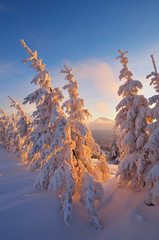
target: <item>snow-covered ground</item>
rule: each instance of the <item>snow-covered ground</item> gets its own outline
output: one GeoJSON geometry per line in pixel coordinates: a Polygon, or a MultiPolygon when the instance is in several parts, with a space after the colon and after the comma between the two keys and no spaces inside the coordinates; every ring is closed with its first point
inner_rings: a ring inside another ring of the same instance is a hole
{"type": "Polygon", "coordinates": [[[129,190],[118,188],[116,184],[117,180],[114,176],[117,169],[117,166],[113,164],[109,164],[112,176],[112,179],[108,180],[104,185],[105,195],[103,200],[97,207],[99,217],[104,227],[103,231],[99,232],[88,228],[87,223],[87,217],[81,205],[76,202],[73,205],[73,215],[71,220],[69,229],[65,229],[62,218],[59,213],[59,209],[60,205],[57,197],[55,193],[49,192],[34,193],[33,186],[37,172],[34,173],[27,171],[26,167],[19,164],[19,161],[15,155],[6,152],[6,150],[0,149],[0,240],[83,240],[143,240],[159,240],[159,206],[148,207],[143,202],[143,196],[141,192],[139,193],[129,190]]]}

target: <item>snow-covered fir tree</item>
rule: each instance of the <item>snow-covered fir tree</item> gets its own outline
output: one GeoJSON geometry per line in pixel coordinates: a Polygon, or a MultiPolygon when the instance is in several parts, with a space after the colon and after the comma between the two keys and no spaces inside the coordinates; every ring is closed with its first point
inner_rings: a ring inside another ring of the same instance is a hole
{"type": "MultiPolygon", "coordinates": [[[[91,146],[90,150],[84,141],[86,141],[85,136],[88,131],[85,125],[79,119],[82,115],[84,120],[84,111],[79,107],[78,111],[79,115],[74,116],[74,120],[76,123],[76,137],[74,136],[75,132],[72,131],[71,122],[69,117],[67,119],[59,104],[58,112],[58,116],[55,123],[56,127],[55,134],[53,140],[51,144],[49,153],[48,160],[43,166],[36,180],[35,185],[35,189],[47,189],[55,191],[58,190],[59,194],[61,197],[62,209],[62,213],[64,221],[67,227],[72,214],[72,205],[73,197],[75,196],[79,198],[80,202],[84,204],[85,208],[89,215],[89,224],[93,227],[97,229],[101,229],[102,227],[97,216],[97,213],[95,209],[95,200],[98,200],[102,198],[103,193],[102,182],[107,178],[105,177],[109,175],[109,171],[104,171],[105,161],[102,157],[98,167],[95,167],[92,162],[90,151],[94,151],[98,147],[94,144],[90,138],[91,146]]],[[[86,114],[89,112],[85,110],[86,114]]],[[[88,138],[87,143],[90,142],[88,138]]],[[[72,89],[73,91],[76,89],[72,89]]]]}
{"type": "MultiPolygon", "coordinates": [[[[32,61],[31,66],[41,73],[32,80],[36,84],[40,84],[40,89],[27,97],[24,103],[29,102],[35,102],[37,109],[34,113],[35,119],[37,123],[33,136],[33,149],[30,155],[33,155],[31,162],[35,168],[41,166],[45,158],[45,162],[35,182],[35,189],[49,189],[55,190],[59,189],[61,193],[62,213],[66,226],[71,216],[72,208],[72,197],[76,189],[75,184],[77,187],[77,170],[79,175],[81,175],[80,170],[85,167],[83,165],[77,168],[77,161],[73,155],[73,151],[75,143],[72,141],[71,136],[70,128],[68,124],[67,119],[60,107],[60,102],[63,98],[63,95],[59,88],[52,90],[50,83],[51,78],[48,75],[48,71],[44,73],[44,65],[41,70],[41,60],[37,61],[37,54],[31,52],[23,41],[21,42],[31,56],[31,58],[25,60],[24,63],[32,61]]],[[[85,204],[90,213],[90,222],[97,228],[101,228],[94,206],[94,200],[100,198],[103,191],[101,183],[97,182],[94,183],[93,177],[88,174],[84,174],[82,178],[84,189],[82,187],[83,193],[81,199],[85,204]],[[87,186],[89,178],[90,180],[91,186],[87,186]]]]}
{"type": "Polygon", "coordinates": [[[30,146],[29,142],[29,138],[31,133],[32,128],[31,125],[31,120],[29,116],[24,112],[20,104],[14,100],[10,95],[9,98],[11,101],[11,107],[17,109],[17,121],[16,125],[17,131],[17,136],[16,134],[17,142],[18,146],[17,151],[19,151],[18,155],[22,157],[23,162],[26,161],[28,150],[30,146]]]}
{"type": "Polygon", "coordinates": [[[11,116],[7,115],[3,109],[1,108],[0,107],[0,112],[2,116],[0,119],[0,138],[2,142],[2,145],[3,147],[13,151],[16,152],[19,150],[18,144],[17,129],[16,125],[17,123],[17,118],[12,112],[11,116]]]}
{"type": "Polygon", "coordinates": [[[17,152],[19,148],[18,147],[17,134],[17,130],[16,126],[17,120],[16,116],[12,113],[11,116],[7,116],[6,120],[5,139],[5,144],[7,149],[9,150],[9,149],[15,152],[17,152]]]}
{"type": "MultiPolygon", "coordinates": [[[[84,99],[79,98],[78,88],[78,84],[77,81],[74,81],[74,75],[72,74],[73,68],[69,70],[67,65],[65,65],[63,70],[61,70],[61,73],[67,74],[66,75],[65,79],[69,82],[63,88],[68,90],[69,98],[68,100],[64,102],[62,108],[65,109],[68,116],[68,120],[71,128],[71,135],[73,140],[76,144],[74,151],[76,157],[81,159],[84,158],[85,160],[85,154],[86,152],[89,160],[93,156],[97,156],[99,162],[96,166],[96,168],[98,168],[98,166],[101,172],[102,172],[103,180],[104,181],[109,178],[110,174],[109,169],[106,163],[105,157],[100,152],[100,148],[98,144],[97,144],[92,136],[91,132],[84,121],[89,118],[90,114],[88,110],[84,108],[84,99]],[[77,155],[81,155],[80,157],[77,155]]],[[[92,166],[92,161],[90,161],[89,165],[91,164],[92,166]]]]}
{"type": "MultiPolygon", "coordinates": [[[[87,203],[88,200],[84,198],[85,190],[86,185],[90,184],[89,189],[92,189],[92,197],[96,190],[91,188],[92,181],[94,182],[93,185],[96,186],[96,182],[103,182],[110,177],[110,173],[104,155],[100,155],[100,149],[98,145],[94,140],[90,131],[87,126],[84,122],[85,118],[87,118],[91,115],[87,109],[84,109],[84,100],[79,97],[78,89],[78,85],[77,81],[74,81],[74,75],[72,74],[73,68],[69,69],[66,64],[63,71],[62,69],[61,73],[67,74],[65,78],[69,83],[64,86],[64,90],[66,89],[68,90],[69,98],[68,100],[64,102],[62,108],[65,109],[68,116],[68,120],[71,130],[71,135],[72,139],[75,143],[74,150],[73,150],[75,158],[76,158],[79,169],[83,169],[83,173],[77,174],[78,182],[82,183],[79,190],[81,197],[82,202],[90,215],[89,222],[90,220],[90,224],[94,225],[96,221],[94,217],[92,219],[91,215],[96,215],[93,208],[88,210],[87,203]],[[98,157],[98,164],[95,166],[93,165],[91,157],[95,155],[98,157]],[[89,176],[90,182],[83,182],[82,178],[86,179],[85,178],[87,174],[89,176]],[[84,176],[81,178],[81,174],[84,176]]],[[[95,199],[91,201],[94,201],[95,199]]]]}
{"type": "Polygon", "coordinates": [[[122,50],[119,50],[120,56],[116,58],[119,59],[123,67],[120,73],[119,80],[125,79],[127,81],[119,87],[118,94],[119,96],[123,96],[123,98],[117,106],[116,109],[118,112],[116,118],[116,127],[120,127],[120,136],[118,140],[118,145],[120,148],[121,153],[120,158],[120,163],[118,173],[120,177],[120,184],[126,186],[128,185],[132,187],[141,187],[145,185],[145,177],[143,174],[147,164],[146,157],[147,159],[147,152],[143,148],[148,138],[146,131],[147,123],[147,119],[151,116],[150,111],[147,99],[142,95],[138,95],[138,91],[142,88],[141,82],[133,79],[133,74],[128,68],[128,59],[126,56],[127,52],[123,53],[122,50]]]}
{"type": "Polygon", "coordinates": [[[42,63],[42,59],[37,57],[37,51],[32,52],[27,46],[23,40],[20,40],[23,46],[31,57],[24,60],[23,63],[31,62],[30,66],[39,73],[33,78],[32,83],[39,86],[37,90],[27,96],[24,101],[24,104],[29,103],[36,103],[36,110],[33,114],[34,119],[33,124],[34,129],[31,133],[30,141],[32,142],[32,147],[28,155],[29,161],[29,167],[33,170],[37,169],[42,167],[43,163],[47,160],[50,143],[54,137],[55,131],[53,125],[55,124],[58,113],[59,102],[63,99],[63,95],[61,91],[57,88],[53,90],[50,83],[51,79],[49,71],[45,69],[45,64],[42,63]]]}
{"type": "Polygon", "coordinates": [[[145,171],[145,175],[147,175],[146,184],[146,190],[145,199],[147,204],[150,205],[158,205],[159,203],[159,74],[157,71],[157,69],[153,55],[151,55],[152,60],[154,68],[154,72],[150,72],[152,73],[147,76],[147,79],[151,77],[151,80],[150,85],[154,85],[155,91],[156,89],[157,94],[149,98],[149,105],[155,105],[151,108],[152,118],[154,121],[150,124],[148,125],[147,130],[149,133],[149,138],[148,142],[145,146],[144,148],[148,153],[148,165],[145,171]]]}
{"type": "Polygon", "coordinates": [[[37,54],[31,52],[23,41],[21,41],[23,45],[31,56],[32,57],[24,61],[24,62],[32,61],[32,65],[39,73],[33,80],[33,82],[40,85],[40,88],[26,98],[24,103],[29,102],[35,102],[37,110],[33,114],[35,118],[36,125],[34,126],[34,130],[31,138],[33,145],[31,152],[29,156],[31,159],[32,170],[33,169],[43,166],[35,182],[35,189],[38,190],[42,189],[57,190],[61,191],[61,196],[62,212],[64,221],[66,225],[67,225],[72,213],[72,197],[74,193],[74,179],[72,175],[73,173],[72,169],[74,164],[73,163],[72,143],[70,133],[70,129],[67,122],[67,118],[61,108],[60,103],[64,98],[62,93],[59,88],[52,89],[50,84],[51,78],[48,76],[49,72],[45,70],[44,65],[41,65],[41,59],[37,61],[37,54]]]}

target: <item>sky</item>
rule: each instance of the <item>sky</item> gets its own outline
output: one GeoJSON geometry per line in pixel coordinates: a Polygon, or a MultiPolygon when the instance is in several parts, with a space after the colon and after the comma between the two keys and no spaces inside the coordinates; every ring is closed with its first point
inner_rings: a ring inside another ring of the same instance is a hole
{"type": "MultiPolygon", "coordinates": [[[[0,88],[0,105],[7,113],[11,112],[8,95],[12,96],[15,100],[21,103],[26,96],[34,91],[37,88],[30,83],[36,73],[26,65],[22,64],[22,60],[28,57],[28,56],[19,41],[22,37],[32,51],[37,50],[39,59],[40,57],[46,65],[46,69],[50,71],[52,79],[52,87],[62,87],[67,83],[60,71],[65,64],[74,68],[75,79],[78,81],[80,97],[85,99],[85,106],[91,112],[93,120],[102,117],[114,119],[116,114],[115,108],[121,99],[117,94],[118,87],[125,81],[120,82],[118,77],[121,69],[120,63],[115,58],[119,55],[117,49],[128,50],[129,66],[134,75],[134,79],[140,80],[143,85],[143,89],[139,92],[148,98],[155,94],[153,87],[148,85],[150,81],[145,78],[153,69],[150,55],[154,54],[157,66],[159,67],[159,13],[158,15],[159,4],[159,0],[125,0],[121,1],[117,0],[66,0],[50,0],[40,1],[6,0],[0,2],[0,88]]],[[[34,106],[28,105],[22,107],[29,113],[33,112],[34,106]]],[[[65,97],[67,100],[68,94],[64,91],[65,97]]]]}

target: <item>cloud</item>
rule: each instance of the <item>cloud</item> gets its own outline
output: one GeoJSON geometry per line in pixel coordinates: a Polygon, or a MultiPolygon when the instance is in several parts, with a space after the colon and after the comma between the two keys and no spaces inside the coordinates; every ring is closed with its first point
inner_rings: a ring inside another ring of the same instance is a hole
{"type": "Polygon", "coordinates": [[[69,68],[73,67],[74,69],[73,73],[79,85],[79,92],[80,96],[85,100],[85,106],[90,112],[94,120],[95,119],[101,117],[101,116],[106,117],[113,119],[116,113],[115,108],[118,103],[120,99],[117,93],[119,86],[121,83],[118,78],[117,69],[120,67],[113,64],[113,68],[105,61],[95,58],[85,59],[80,61],[74,62],[69,61],[71,60],[64,59],[63,63],[68,65],[69,68]]]}
{"type": "Polygon", "coordinates": [[[94,109],[95,111],[103,114],[104,112],[104,114],[109,112],[110,110],[104,102],[98,102],[94,107],[94,109]]]}
{"type": "Polygon", "coordinates": [[[10,77],[8,76],[13,76],[13,74],[17,74],[16,75],[23,72],[22,71],[15,63],[10,62],[6,63],[4,62],[0,62],[0,79],[3,80],[3,78],[10,77]]]}
{"type": "Polygon", "coordinates": [[[0,10],[2,10],[6,9],[6,6],[1,3],[0,4],[0,10]]]}
{"type": "MultiPolygon", "coordinates": [[[[79,79],[80,82],[87,82],[87,84],[90,83],[90,87],[92,84],[97,90],[103,94],[108,94],[106,95],[112,96],[113,94],[113,98],[116,94],[118,89],[119,83],[115,76],[115,74],[110,66],[105,62],[98,59],[92,58],[89,59],[77,62],[76,64],[72,64],[72,65],[74,68],[74,73],[76,78],[79,79]]],[[[71,62],[67,61],[66,59],[66,63],[68,62],[68,64],[71,62]]]]}

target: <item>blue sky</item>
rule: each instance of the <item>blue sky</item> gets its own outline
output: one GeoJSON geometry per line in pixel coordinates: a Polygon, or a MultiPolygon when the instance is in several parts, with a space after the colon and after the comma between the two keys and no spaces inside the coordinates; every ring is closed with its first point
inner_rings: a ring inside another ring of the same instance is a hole
{"type": "MultiPolygon", "coordinates": [[[[100,117],[115,118],[115,107],[118,103],[120,99],[117,95],[116,91],[120,83],[118,77],[121,66],[115,59],[118,55],[117,50],[120,48],[124,51],[128,50],[130,62],[129,66],[134,74],[134,78],[142,81],[144,88],[142,92],[147,98],[156,92],[149,85],[149,80],[145,80],[145,76],[153,70],[150,56],[153,52],[159,67],[159,13],[158,15],[159,4],[159,0],[117,1],[100,0],[60,1],[51,0],[39,1],[22,1],[6,1],[0,1],[0,20],[1,24],[0,31],[0,80],[1,84],[0,93],[0,105],[4,110],[9,111],[9,100],[6,96],[10,95],[19,102],[36,88],[29,83],[36,73],[20,61],[28,56],[18,41],[22,37],[30,48],[38,51],[38,56],[42,57],[47,69],[51,72],[52,80],[52,86],[58,86],[62,87],[65,83],[64,76],[59,72],[67,62],[69,67],[73,66],[76,79],[79,84],[80,97],[84,98],[86,106],[92,113],[93,119],[100,117]]],[[[25,111],[30,111],[34,108],[27,106],[25,111]]]]}

